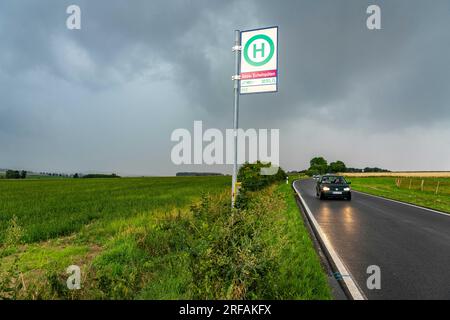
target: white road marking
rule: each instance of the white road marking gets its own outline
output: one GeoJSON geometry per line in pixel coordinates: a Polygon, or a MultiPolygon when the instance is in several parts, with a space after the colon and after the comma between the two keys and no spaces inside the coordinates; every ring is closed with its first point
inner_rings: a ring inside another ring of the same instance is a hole
{"type": "Polygon", "coordinates": [[[329,240],[314,217],[311,211],[295,185],[296,179],[293,183],[293,187],[300,199],[308,215],[308,216],[327,251],[338,271],[342,276],[345,284],[353,300],[365,300],[367,299],[364,294],[359,288],[348,270],[337,253],[329,240]]]}

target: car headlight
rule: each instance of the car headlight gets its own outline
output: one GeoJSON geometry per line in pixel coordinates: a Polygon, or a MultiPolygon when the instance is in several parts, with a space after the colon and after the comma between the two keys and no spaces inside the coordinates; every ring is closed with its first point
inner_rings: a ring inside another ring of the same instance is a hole
{"type": "Polygon", "coordinates": [[[345,186],[344,191],[350,191],[351,190],[350,187],[346,187],[345,186]]]}
{"type": "Polygon", "coordinates": [[[323,187],[322,190],[324,191],[328,191],[331,189],[328,187],[323,187]]]}

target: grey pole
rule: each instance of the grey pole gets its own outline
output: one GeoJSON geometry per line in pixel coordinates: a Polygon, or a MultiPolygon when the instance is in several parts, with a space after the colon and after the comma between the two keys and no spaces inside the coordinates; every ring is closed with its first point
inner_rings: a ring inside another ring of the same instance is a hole
{"type": "Polygon", "coordinates": [[[238,167],[237,163],[238,153],[238,139],[237,134],[239,115],[239,92],[240,60],[241,49],[240,47],[241,43],[239,30],[235,30],[235,43],[233,49],[235,53],[235,74],[233,78],[234,82],[234,162],[233,166],[232,187],[232,194],[231,205],[234,209],[236,195],[237,171],[238,167]]]}

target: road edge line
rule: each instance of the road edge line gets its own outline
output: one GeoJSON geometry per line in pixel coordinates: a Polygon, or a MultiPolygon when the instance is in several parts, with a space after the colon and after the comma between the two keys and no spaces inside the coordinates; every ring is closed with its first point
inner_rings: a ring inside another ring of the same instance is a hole
{"type": "Polygon", "coordinates": [[[310,220],[315,231],[326,252],[336,268],[341,275],[342,275],[343,281],[348,292],[353,300],[367,300],[364,294],[359,288],[356,283],[353,279],[353,277],[347,269],[346,267],[323,231],[304,200],[300,193],[295,186],[295,182],[299,181],[301,180],[295,180],[292,184],[293,188],[297,194],[305,210],[309,220],[310,220]]]}
{"type": "Polygon", "coordinates": [[[410,203],[388,198],[381,196],[375,195],[368,193],[352,189],[352,192],[358,193],[369,196],[389,201],[404,205],[410,206],[415,208],[424,210],[428,211],[445,216],[450,217],[450,213],[448,213],[441,211],[417,205],[410,203]]]}

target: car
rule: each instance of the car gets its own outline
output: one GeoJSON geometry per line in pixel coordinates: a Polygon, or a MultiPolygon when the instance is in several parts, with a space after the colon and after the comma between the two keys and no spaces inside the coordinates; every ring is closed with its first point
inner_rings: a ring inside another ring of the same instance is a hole
{"type": "Polygon", "coordinates": [[[329,198],[341,198],[350,201],[352,196],[351,194],[351,190],[350,186],[351,182],[347,182],[343,176],[335,175],[324,175],[317,181],[316,186],[316,194],[321,200],[329,198]]]}

